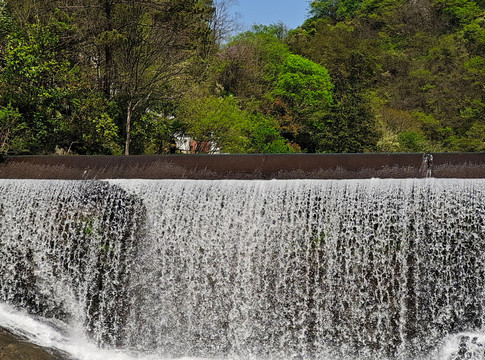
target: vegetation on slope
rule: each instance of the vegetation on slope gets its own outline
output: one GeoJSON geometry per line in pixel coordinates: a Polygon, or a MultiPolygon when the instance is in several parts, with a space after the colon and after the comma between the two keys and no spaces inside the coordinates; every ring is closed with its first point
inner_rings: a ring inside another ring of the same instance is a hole
{"type": "Polygon", "coordinates": [[[233,153],[457,151],[485,151],[485,1],[455,0],[315,0],[310,3],[309,18],[297,29],[290,31],[282,24],[257,26],[222,45],[222,35],[229,19],[220,9],[228,4],[223,0],[153,0],[149,1],[103,0],[0,0],[0,152],[39,154],[63,153],[86,154],[159,154],[177,151],[176,140],[188,137],[193,140],[195,152],[217,151],[233,153]]]}

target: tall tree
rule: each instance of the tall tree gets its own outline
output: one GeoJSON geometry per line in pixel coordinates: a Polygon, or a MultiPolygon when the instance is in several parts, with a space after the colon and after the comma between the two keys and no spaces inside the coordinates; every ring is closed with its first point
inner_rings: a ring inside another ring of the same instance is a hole
{"type": "MultiPolygon", "coordinates": [[[[106,99],[115,101],[124,108],[125,119],[123,124],[119,121],[119,129],[125,132],[125,153],[130,154],[131,130],[134,114],[143,114],[150,102],[173,96],[173,91],[169,90],[170,84],[175,80],[182,82],[181,76],[190,70],[188,59],[197,56],[205,56],[213,50],[216,39],[214,33],[214,5],[212,0],[46,0],[39,1],[18,0],[16,15],[19,23],[24,24],[33,22],[48,23],[57,11],[68,15],[72,19],[74,31],[69,38],[70,52],[65,54],[72,63],[81,66],[83,70],[80,74],[87,83],[96,84],[98,91],[103,92],[106,99]]],[[[13,7],[15,1],[7,0],[13,7]]]]}
{"type": "Polygon", "coordinates": [[[62,53],[61,34],[66,30],[67,24],[60,22],[54,22],[48,26],[44,26],[38,23],[30,25],[22,29],[18,29],[9,36],[5,51],[4,64],[0,72],[0,78],[3,90],[1,102],[3,106],[12,106],[22,114],[23,125],[22,130],[24,141],[24,148],[33,151],[52,151],[57,143],[64,133],[65,127],[64,104],[69,96],[70,86],[75,80],[75,71],[67,60],[63,59],[62,53]]]}
{"type": "Polygon", "coordinates": [[[119,12],[121,21],[114,62],[118,71],[118,77],[116,85],[120,95],[126,97],[125,156],[130,153],[131,132],[132,120],[134,112],[138,108],[147,104],[149,99],[162,99],[168,96],[167,89],[172,80],[180,79],[187,69],[187,60],[194,56],[199,45],[198,40],[211,31],[208,22],[212,9],[209,2],[193,0],[192,1],[174,0],[169,2],[149,3],[132,1],[119,12]]]}

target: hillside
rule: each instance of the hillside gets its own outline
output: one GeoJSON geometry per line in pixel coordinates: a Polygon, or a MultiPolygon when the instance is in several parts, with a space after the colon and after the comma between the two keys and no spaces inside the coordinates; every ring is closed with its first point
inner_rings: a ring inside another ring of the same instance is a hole
{"type": "Polygon", "coordinates": [[[228,18],[211,0],[157,0],[149,1],[99,0],[0,0],[0,153],[47,154],[158,154],[180,152],[182,143],[190,143],[189,152],[212,152],[235,153],[485,151],[485,1],[451,0],[316,0],[311,2],[308,18],[299,28],[289,31],[283,24],[261,25],[236,36],[227,44],[223,40],[228,18]]]}

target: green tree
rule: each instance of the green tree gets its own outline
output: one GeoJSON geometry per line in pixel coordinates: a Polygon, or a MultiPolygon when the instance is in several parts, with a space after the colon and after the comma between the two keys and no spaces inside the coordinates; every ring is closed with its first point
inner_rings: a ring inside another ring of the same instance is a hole
{"type": "Polygon", "coordinates": [[[333,86],[327,70],[323,67],[305,58],[291,53],[286,42],[288,32],[282,23],[268,26],[255,26],[253,30],[239,35],[221,54],[221,65],[217,74],[216,83],[221,85],[223,94],[230,94],[236,96],[242,105],[249,110],[258,112],[275,119],[278,125],[278,131],[297,149],[304,148],[310,150],[316,147],[309,143],[312,136],[308,136],[317,130],[312,124],[312,114],[320,113],[329,107],[332,102],[333,86]]]}
{"type": "Polygon", "coordinates": [[[53,153],[58,148],[69,150],[77,150],[83,153],[118,153],[117,138],[117,127],[109,113],[105,99],[81,81],[80,70],[67,59],[68,51],[65,40],[71,32],[71,27],[68,23],[54,19],[51,23],[44,25],[39,22],[19,27],[8,35],[4,58],[4,65],[0,71],[0,81],[2,85],[0,104],[4,110],[4,119],[16,119],[8,133],[15,150],[30,153],[53,153]],[[13,108],[18,116],[12,116],[13,108]]]}
{"type": "Polygon", "coordinates": [[[38,23],[32,24],[9,35],[5,51],[4,64],[0,74],[3,85],[2,100],[3,106],[11,106],[17,109],[22,116],[24,145],[26,150],[32,152],[52,152],[63,137],[67,131],[65,114],[70,111],[66,106],[69,100],[69,85],[76,76],[76,71],[67,60],[63,59],[60,44],[60,34],[68,30],[68,25],[61,22],[54,22],[48,26],[43,26],[38,23]]]}
{"type": "Polygon", "coordinates": [[[252,114],[252,127],[250,137],[251,146],[248,152],[251,153],[290,153],[295,152],[295,150],[284,137],[280,134],[279,125],[274,119],[266,117],[260,114],[252,114]]]}
{"type": "MultiPolygon", "coordinates": [[[[28,28],[29,24],[36,23],[43,27],[51,23],[53,18],[63,15],[73,24],[70,35],[62,38],[70,48],[57,58],[76,64],[80,70],[78,75],[87,90],[104,94],[105,104],[115,102],[117,110],[113,119],[111,114],[100,117],[93,113],[89,118],[97,117],[99,121],[105,123],[108,118],[124,138],[125,155],[130,153],[132,125],[135,121],[139,125],[147,111],[155,106],[157,101],[165,101],[168,97],[175,101],[182,91],[173,84],[193,81],[188,77],[201,72],[195,67],[204,68],[203,63],[214,50],[216,40],[214,26],[214,5],[212,0],[155,0],[151,1],[135,0],[131,1],[119,0],[46,0],[39,2],[28,0],[7,0],[14,12],[15,18],[20,26],[28,28]]],[[[95,101],[86,94],[77,90],[77,96],[95,101]]]]}
{"type": "Polygon", "coordinates": [[[21,128],[22,126],[18,120],[22,117],[15,108],[14,110],[10,104],[6,106],[0,106],[0,155],[6,153],[10,150],[15,150],[19,147],[21,147],[21,138],[18,138],[17,134],[22,130],[21,128]]]}
{"type": "Polygon", "coordinates": [[[480,7],[474,1],[466,0],[435,0],[435,5],[445,16],[451,25],[464,25],[469,24],[474,21],[481,12],[480,7]]]}
{"type": "Polygon", "coordinates": [[[124,7],[120,13],[121,23],[114,61],[118,70],[118,78],[116,87],[119,91],[119,95],[124,98],[126,102],[125,155],[129,155],[130,151],[132,120],[135,110],[139,107],[148,108],[148,100],[152,98],[160,100],[164,98],[169,91],[170,82],[182,76],[187,69],[183,64],[196,54],[197,42],[193,41],[210,32],[207,24],[203,20],[208,13],[210,3],[202,1],[191,1],[173,0],[175,1],[149,4],[145,2],[134,2],[124,7]]]}
{"type": "Polygon", "coordinates": [[[314,109],[321,109],[326,107],[332,103],[332,91],[334,86],[331,82],[327,69],[316,63],[297,55],[287,55],[287,57],[284,62],[282,70],[275,85],[273,92],[274,96],[282,98],[300,113],[304,113],[314,109]]]}
{"type": "MultiPolygon", "coordinates": [[[[233,97],[222,98],[212,97],[193,98],[189,98],[185,100],[178,115],[186,130],[185,133],[199,144],[209,143],[222,152],[231,153],[246,153],[250,146],[249,138],[251,119],[248,113],[239,109],[233,97]]],[[[202,151],[202,149],[197,149],[197,151],[202,151]]]]}
{"type": "Polygon", "coordinates": [[[216,77],[214,80],[224,93],[233,95],[243,100],[256,99],[260,102],[271,89],[281,72],[284,61],[290,53],[288,46],[280,39],[285,37],[286,30],[283,24],[276,24],[268,26],[259,25],[254,27],[253,31],[249,31],[238,35],[226,48],[222,50],[217,58],[215,65],[215,71],[216,77]]]}
{"type": "Polygon", "coordinates": [[[314,28],[311,33],[303,29],[293,33],[290,42],[292,50],[322,65],[327,69],[333,84],[333,104],[325,111],[316,112],[310,119],[312,131],[307,134],[306,139],[308,151],[325,152],[353,152],[374,151],[378,140],[376,121],[370,101],[369,92],[375,82],[380,50],[376,42],[365,39],[359,39],[358,30],[355,26],[347,22],[339,22],[335,24],[320,20],[313,24],[314,28]]]}
{"type": "Polygon", "coordinates": [[[185,100],[178,115],[182,124],[185,128],[185,134],[189,136],[199,144],[211,144],[213,148],[224,153],[237,153],[292,152],[291,148],[287,146],[285,140],[280,136],[275,123],[271,120],[261,115],[253,114],[239,108],[233,97],[221,97],[207,96],[209,97],[195,98],[191,97],[185,100]]]}
{"type": "Polygon", "coordinates": [[[9,13],[6,8],[6,6],[3,0],[0,0],[0,43],[4,41],[8,34],[12,31],[13,25],[13,21],[9,13]]]}
{"type": "Polygon", "coordinates": [[[333,85],[330,79],[327,69],[316,63],[297,55],[292,54],[287,57],[273,89],[272,94],[275,98],[279,98],[288,108],[284,115],[286,115],[291,112],[293,120],[296,124],[292,127],[297,130],[294,134],[286,133],[285,135],[292,141],[298,143],[299,147],[311,152],[317,151],[317,146],[314,140],[319,137],[320,128],[315,125],[315,118],[320,117],[329,110],[333,100],[333,85]]]}
{"type": "Polygon", "coordinates": [[[370,152],[375,151],[379,136],[376,126],[374,115],[368,101],[362,93],[349,93],[345,92],[336,94],[335,99],[335,104],[326,112],[321,117],[317,117],[314,121],[314,125],[319,131],[315,133],[315,152],[352,153],[370,152]]]}
{"type": "Polygon", "coordinates": [[[362,0],[314,0],[310,2],[310,15],[314,18],[326,18],[331,19],[335,21],[342,20],[352,16],[361,6],[362,0]]]}

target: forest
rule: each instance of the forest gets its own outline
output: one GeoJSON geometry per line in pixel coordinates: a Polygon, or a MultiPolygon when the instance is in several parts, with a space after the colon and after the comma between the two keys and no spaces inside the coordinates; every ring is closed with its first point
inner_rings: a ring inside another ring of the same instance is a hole
{"type": "Polygon", "coordinates": [[[310,0],[308,17],[298,28],[289,30],[284,24],[258,25],[246,32],[234,33],[227,0],[0,0],[0,154],[103,154],[122,155],[179,153],[179,142],[190,138],[192,153],[301,153],[422,152],[485,152],[485,0],[310,0]]]}

